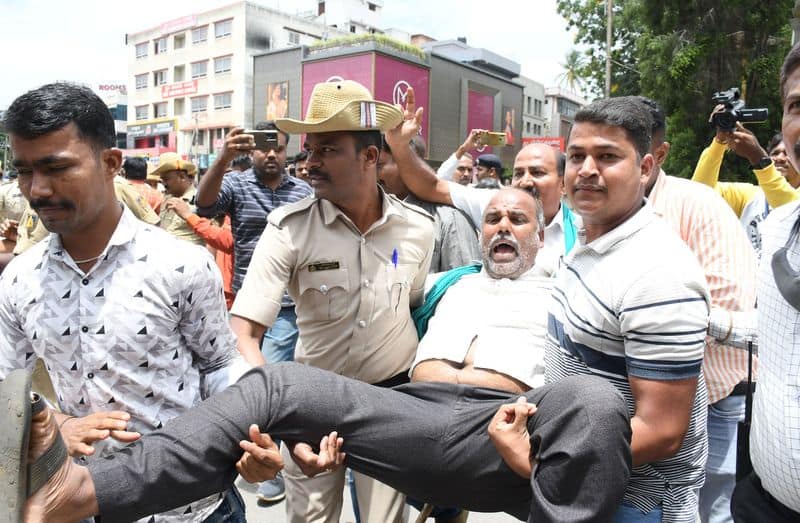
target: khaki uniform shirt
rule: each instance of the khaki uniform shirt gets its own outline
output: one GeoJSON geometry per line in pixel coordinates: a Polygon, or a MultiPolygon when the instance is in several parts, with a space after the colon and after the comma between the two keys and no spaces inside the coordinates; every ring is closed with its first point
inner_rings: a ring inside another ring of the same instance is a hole
{"type": "MultiPolygon", "coordinates": [[[[160,226],[175,237],[200,245],[206,245],[206,241],[197,235],[191,225],[178,215],[171,209],[166,209],[162,206],[160,217],[160,226]]],[[[196,188],[192,185],[180,198],[188,203],[193,213],[196,213],[196,188]]],[[[165,201],[171,196],[167,194],[165,201]]]]}
{"type": "Polygon", "coordinates": [[[26,206],[25,200],[21,192],[17,181],[15,180],[0,185],[0,221],[7,219],[16,221],[20,220],[26,206]]]}
{"type": "Polygon", "coordinates": [[[256,247],[245,279],[231,310],[233,314],[269,327],[279,313],[284,287],[295,302],[299,337],[295,352],[296,361],[370,383],[380,382],[409,369],[417,347],[417,335],[410,314],[410,307],[421,303],[433,245],[433,221],[429,214],[382,192],[383,216],[362,235],[348,217],[329,201],[311,197],[279,208],[270,213],[267,226],[256,247]]]}
{"type": "MultiPolygon", "coordinates": [[[[149,224],[154,225],[158,223],[158,217],[134,187],[121,177],[114,177],[114,187],[117,199],[130,209],[136,218],[149,224]]],[[[41,223],[35,211],[25,201],[25,208],[19,223],[17,242],[13,252],[17,256],[46,237],[50,233],[41,223]]]]}

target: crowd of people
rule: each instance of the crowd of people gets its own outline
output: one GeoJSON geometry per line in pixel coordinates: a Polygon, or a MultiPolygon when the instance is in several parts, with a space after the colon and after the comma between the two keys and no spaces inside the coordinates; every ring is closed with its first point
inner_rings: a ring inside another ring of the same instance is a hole
{"type": "Polygon", "coordinates": [[[353,80],[316,84],[305,120],[280,118],[254,125],[277,136],[262,149],[242,126],[231,130],[215,162],[204,173],[175,153],[162,154],[155,167],[142,158],[125,158],[114,146],[114,123],[104,103],[88,89],[62,82],[46,85],[17,97],[3,117],[10,138],[15,179],[0,188],[0,395],[2,472],[15,480],[0,486],[0,506],[26,521],[245,522],[236,476],[258,484],[260,500],[284,499],[289,522],[338,522],[349,468],[357,517],[364,522],[406,522],[410,503],[438,522],[468,520],[469,511],[504,512],[530,522],[747,522],[800,520],[800,418],[798,414],[800,215],[800,45],[789,52],[781,70],[782,130],[764,149],[748,129],[718,130],[689,181],[663,171],[670,147],[666,116],[656,101],[636,95],[598,100],[577,111],[564,152],[543,143],[521,147],[507,179],[499,156],[479,153],[485,130],[474,129],[436,172],[428,164],[412,88],[402,108],[378,100],[353,80]],[[727,149],[749,161],[759,185],[719,182],[722,160],[727,149]],[[31,371],[40,358],[55,390],[49,405],[30,400],[31,371]],[[289,142],[300,138],[303,152],[289,158],[289,142]]]}

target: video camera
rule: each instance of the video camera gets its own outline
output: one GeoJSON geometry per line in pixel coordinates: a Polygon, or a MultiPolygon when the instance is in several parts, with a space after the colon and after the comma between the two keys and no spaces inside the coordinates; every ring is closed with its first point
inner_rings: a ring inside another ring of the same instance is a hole
{"type": "Polygon", "coordinates": [[[768,118],[768,108],[746,108],[745,103],[738,88],[734,87],[728,90],[714,93],[711,100],[716,104],[723,104],[725,107],[725,111],[714,114],[711,121],[711,126],[722,131],[733,132],[736,128],[736,122],[749,123],[764,123],[768,118]]]}

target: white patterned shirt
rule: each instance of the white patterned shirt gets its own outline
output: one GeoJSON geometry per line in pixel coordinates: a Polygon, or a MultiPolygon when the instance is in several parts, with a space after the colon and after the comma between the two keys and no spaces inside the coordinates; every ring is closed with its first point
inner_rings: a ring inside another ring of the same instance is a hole
{"type": "MultiPolygon", "coordinates": [[[[754,399],[750,444],[752,464],[765,490],[790,509],[800,512],[800,420],[800,321],[800,313],[785,300],[777,288],[771,266],[773,254],[785,245],[798,215],[799,201],[774,209],[760,227],[762,243],[758,287],[758,305],[759,371],[757,390],[754,399]]],[[[794,271],[800,267],[800,242],[796,241],[788,248],[788,259],[794,271]]]]}
{"type": "MultiPolygon", "coordinates": [[[[230,329],[219,270],[207,250],[177,239],[157,227],[138,221],[126,207],[118,224],[99,261],[85,274],[61,245],[60,236],[53,234],[13,260],[0,277],[0,380],[15,368],[31,368],[37,356],[43,359],[50,374],[63,413],[81,417],[97,411],[122,410],[131,414],[128,431],[151,432],[201,401],[201,376],[230,365],[237,355],[235,338],[230,329]]],[[[143,521],[168,522],[201,522],[219,505],[219,493],[195,503],[143,521]]],[[[110,438],[95,444],[97,458],[124,445],[110,438]]]]}

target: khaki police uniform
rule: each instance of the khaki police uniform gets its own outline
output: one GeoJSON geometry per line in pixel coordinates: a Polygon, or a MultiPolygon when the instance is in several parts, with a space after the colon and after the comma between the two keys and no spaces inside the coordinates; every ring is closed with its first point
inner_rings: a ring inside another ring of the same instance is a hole
{"type": "Polygon", "coordinates": [[[19,188],[17,180],[13,180],[0,185],[0,222],[6,219],[19,221],[25,209],[26,205],[25,200],[19,188]]]}
{"type": "MultiPolygon", "coordinates": [[[[137,218],[149,224],[154,225],[158,223],[158,217],[137,190],[123,178],[115,177],[114,182],[114,187],[117,199],[130,209],[137,218]]],[[[14,254],[20,254],[46,237],[50,233],[41,223],[37,214],[25,200],[25,208],[19,222],[17,243],[14,249],[14,254]]]]}
{"type": "MultiPolygon", "coordinates": [[[[192,227],[172,209],[165,209],[163,203],[160,214],[160,226],[165,230],[176,237],[205,247],[206,243],[199,235],[197,235],[192,227]]],[[[180,198],[189,204],[189,206],[194,214],[196,211],[196,188],[192,185],[180,198]]],[[[166,195],[164,202],[172,196],[166,195]]]]}
{"type": "MultiPolygon", "coordinates": [[[[381,191],[383,211],[381,218],[362,234],[342,211],[325,199],[309,198],[275,209],[269,214],[267,226],[256,247],[242,287],[236,297],[231,313],[269,327],[281,309],[281,297],[285,288],[296,304],[299,337],[294,360],[369,383],[378,383],[408,371],[415,354],[418,340],[409,308],[421,304],[433,245],[433,219],[423,211],[381,191]]],[[[284,447],[284,455],[288,520],[293,523],[308,521],[332,521],[341,511],[344,469],[307,478],[303,475],[284,447]]],[[[367,522],[402,521],[404,499],[401,494],[365,476],[356,473],[356,487],[362,519],[367,522]]]]}

